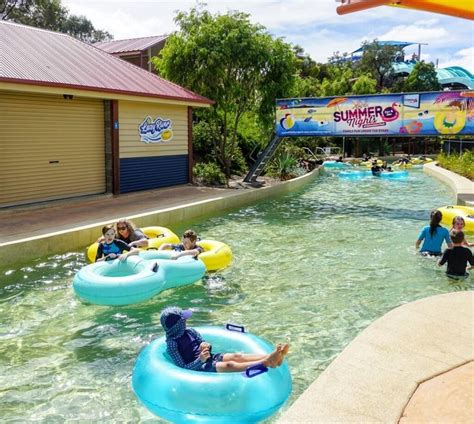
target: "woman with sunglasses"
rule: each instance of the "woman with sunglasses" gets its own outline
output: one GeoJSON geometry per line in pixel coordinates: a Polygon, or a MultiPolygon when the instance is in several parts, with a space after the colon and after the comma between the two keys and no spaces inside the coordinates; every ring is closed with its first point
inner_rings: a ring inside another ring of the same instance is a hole
{"type": "Polygon", "coordinates": [[[125,219],[119,219],[115,225],[116,233],[118,239],[123,241],[131,247],[148,247],[148,239],[141,229],[136,228],[132,221],[125,219]]]}

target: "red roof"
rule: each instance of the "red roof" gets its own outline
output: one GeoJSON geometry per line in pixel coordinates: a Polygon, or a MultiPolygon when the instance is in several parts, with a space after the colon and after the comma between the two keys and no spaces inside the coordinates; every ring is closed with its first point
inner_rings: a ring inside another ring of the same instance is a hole
{"type": "Polygon", "coordinates": [[[0,70],[0,81],[7,82],[71,88],[133,95],[178,100],[186,102],[212,104],[212,101],[143,69],[65,34],[59,33],[7,22],[0,20],[0,40],[7,40],[2,44],[3,54],[0,70]]]}
{"type": "Polygon", "coordinates": [[[146,50],[151,47],[159,43],[164,41],[169,36],[165,35],[160,35],[156,36],[138,38],[100,42],[95,43],[94,46],[99,48],[111,54],[118,53],[140,52],[146,50]]]}

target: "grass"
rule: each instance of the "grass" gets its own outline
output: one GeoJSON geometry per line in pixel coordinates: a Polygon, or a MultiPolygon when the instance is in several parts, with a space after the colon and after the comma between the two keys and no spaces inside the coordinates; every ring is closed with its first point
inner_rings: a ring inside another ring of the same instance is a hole
{"type": "Polygon", "coordinates": [[[467,151],[460,155],[458,154],[453,154],[447,155],[443,153],[437,156],[437,160],[440,166],[451,171],[470,179],[470,180],[474,180],[474,151],[467,151]]]}

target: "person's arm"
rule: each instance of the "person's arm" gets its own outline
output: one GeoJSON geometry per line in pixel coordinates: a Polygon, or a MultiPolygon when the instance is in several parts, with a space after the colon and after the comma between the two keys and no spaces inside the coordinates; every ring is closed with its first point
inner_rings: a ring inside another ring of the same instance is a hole
{"type": "Polygon", "coordinates": [[[107,258],[103,257],[103,253],[102,244],[100,243],[99,242],[96,255],[95,262],[103,261],[107,258]]]}
{"type": "Polygon", "coordinates": [[[139,250],[132,247],[132,249],[128,244],[121,240],[115,240],[114,243],[120,248],[121,252],[121,253],[118,257],[120,261],[126,260],[127,257],[133,255],[137,255],[139,254],[139,250]],[[126,251],[128,253],[123,253],[126,251]]]}
{"type": "Polygon", "coordinates": [[[438,262],[438,266],[442,266],[447,262],[449,254],[450,251],[447,248],[443,253],[443,254],[441,258],[438,262]]]}
{"type": "Polygon", "coordinates": [[[137,239],[129,243],[130,248],[131,247],[148,247],[149,244],[147,236],[140,230],[136,229],[133,234],[134,238],[136,238],[137,239]]]}
{"type": "Polygon", "coordinates": [[[158,250],[162,250],[171,249],[173,245],[170,243],[165,243],[161,245],[158,250]]]}
{"type": "Polygon", "coordinates": [[[422,229],[419,235],[415,245],[418,251],[421,244],[421,243],[425,238],[425,229],[422,229]]]}
{"type": "Polygon", "coordinates": [[[452,248],[453,246],[453,244],[450,237],[449,231],[447,231],[445,235],[445,241],[448,247],[448,248],[452,248]]]}
{"type": "Polygon", "coordinates": [[[184,256],[191,256],[196,257],[201,253],[203,252],[203,249],[199,246],[195,248],[190,250],[186,250],[175,254],[176,255],[173,255],[172,259],[177,259],[184,256]]]}
{"type": "Polygon", "coordinates": [[[203,350],[200,354],[198,358],[191,362],[186,364],[182,358],[181,354],[179,352],[177,342],[173,340],[169,340],[167,343],[167,351],[170,356],[175,364],[180,367],[191,370],[200,370],[203,363],[205,363],[210,356],[208,350],[203,350]]]}
{"type": "Polygon", "coordinates": [[[470,254],[468,258],[468,263],[471,265],[466,268],[469,269],[469,270],[474,268],[474,257],[471,251],[470,254]]]}

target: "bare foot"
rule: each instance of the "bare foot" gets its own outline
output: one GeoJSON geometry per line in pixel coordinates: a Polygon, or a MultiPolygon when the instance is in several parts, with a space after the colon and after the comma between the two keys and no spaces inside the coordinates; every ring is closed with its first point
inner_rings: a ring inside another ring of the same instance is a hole
{"type": "Polygon", "coordinates": [[[264,362],[263,360],[263,365],[268,366],[266,367],[274,368],[277,366],[281,356],[281,351],[280,353],[277,349],[270,354],[268,355],[266,360],[264,362]]]}
{"type": "Polygon", "coordinates": [[[283,344],[279,344],[277,347],[277,351],[279,354],[280,355],[277,363],[277,367],[281,365],[283,361],[285,356],[288,354],[289,350],[289,344],[287,343],[283,344]]]}

